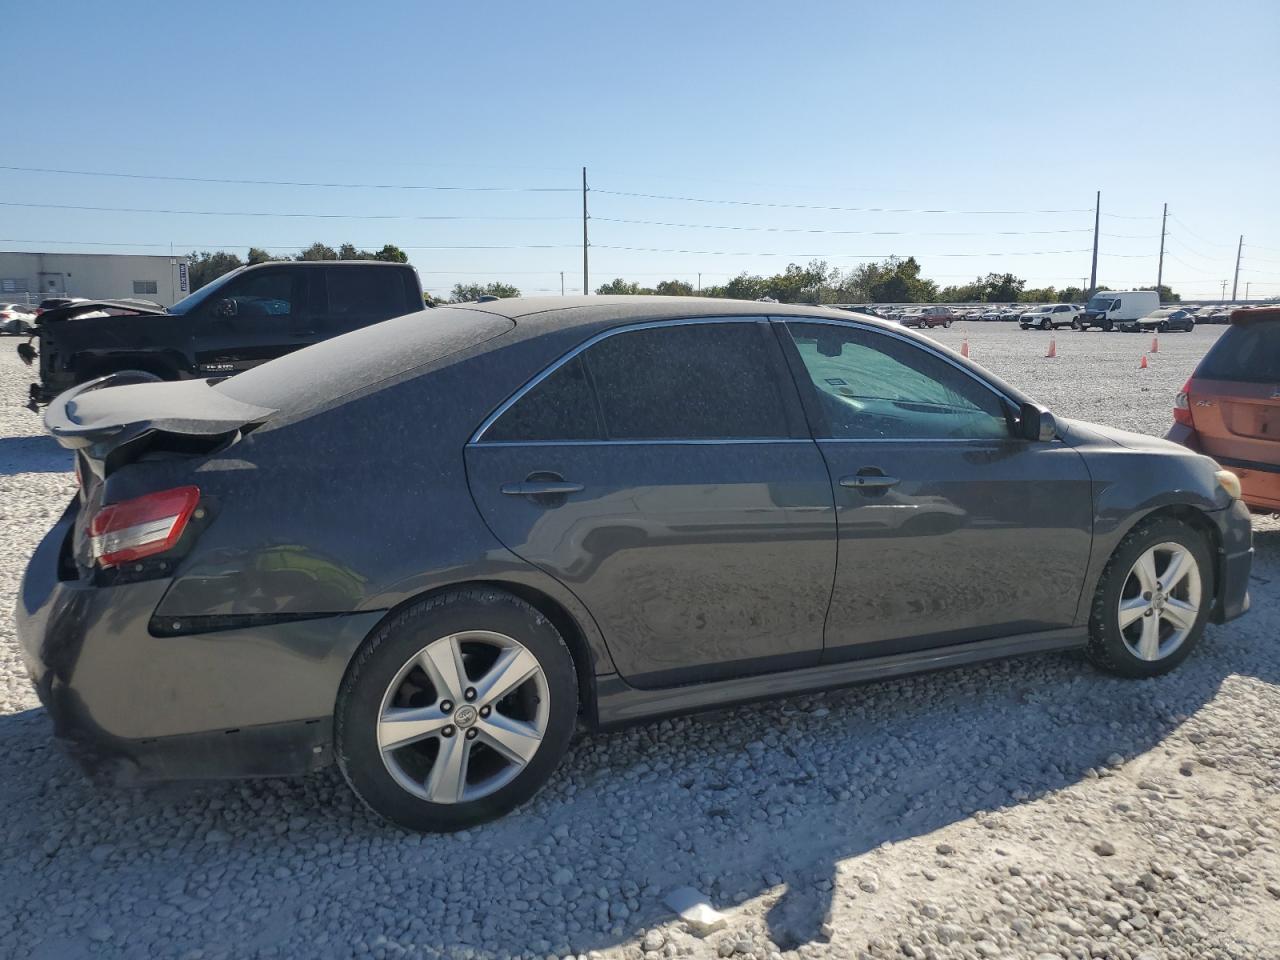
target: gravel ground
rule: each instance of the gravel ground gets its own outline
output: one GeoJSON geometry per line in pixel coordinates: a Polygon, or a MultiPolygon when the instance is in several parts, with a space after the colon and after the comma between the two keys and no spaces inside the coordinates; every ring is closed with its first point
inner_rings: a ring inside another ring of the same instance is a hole
{"type": "MultiPolygon", "coordinates": [[[[347,957],[668,956],[1014,958],[1272,958],[1280,956],[1280,745],[1275,718],[1280,714],[1280,523],[1257,518],[1252,614],[1209,632],[1199,651],[1172,676],[1140,683],[1103,677],[1072,654],[1027,658],[668,721],[578,741],[545,791],[526,808],[490,826],[442,838],[405,835],[372,821],[332,771],[301,780],[177,785],[140,791],[94,789],[59,754],[17,656],[10,619],[0,624],[0,913],[0,957],[347,957]],[[674,888],[694,886],[724,915],[722,928],[701,936],[663,903],[674,888]]],[[[1059,331],[1057,359],[1042,358],[1051,335],[994,324],[961,324],[935,335],[955,347],[967,335],[973,358],[1063,413],[1158,435],[1166,429],[1173,395],[1220,329],[1166,335],[1146,371],[1137,370],[1146,337],[1059,331]]],[[[27,378],[6,342],[0,350],[0,605],[10,610],[26,558],[74,489],[67,458],[40,434],[38,419],[16,403],[27,378]]]]}

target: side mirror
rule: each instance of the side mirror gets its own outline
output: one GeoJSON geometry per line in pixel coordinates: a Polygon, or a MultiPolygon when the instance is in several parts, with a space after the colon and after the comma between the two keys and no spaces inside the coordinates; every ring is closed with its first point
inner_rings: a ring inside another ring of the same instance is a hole
{"type": "Polygon", "coordinates": [[[1048,442],[1057,438],[1057,426],[1055,417],[1046,407],[1032,402],[1022,403],[1019,412],[1019,434],[1025,440],[1041,442],[1048,442]]]}
{"type": "Polygon", "coordinates": [[[238,304],[236,300],[231,298],[226,298],[216,302],[213,311],[214,316],[222,318],[230,318],[238,315],[238,304]]]}

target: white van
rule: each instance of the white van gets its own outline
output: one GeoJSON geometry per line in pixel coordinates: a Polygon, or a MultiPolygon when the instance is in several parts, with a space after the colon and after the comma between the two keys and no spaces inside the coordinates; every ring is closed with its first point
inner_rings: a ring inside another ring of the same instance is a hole
{"type": "Polygon", "coordinates": [[[1133,291],[1103,291],[1094,294],[1073,325],[1077,329],[1086,330],[1092,325],[1107,331],[1113,330],[1122,322],[1135,321],[1160,308],[1159,294],[1153,290],[1133,291]]]}

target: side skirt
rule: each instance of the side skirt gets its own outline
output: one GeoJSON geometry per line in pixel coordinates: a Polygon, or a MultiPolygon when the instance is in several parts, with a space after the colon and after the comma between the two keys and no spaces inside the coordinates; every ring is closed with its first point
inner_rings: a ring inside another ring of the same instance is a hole
{"type": "Polygon", "coordinates": [[[753,676],[653,690],[632,687],[616,673],[596,677],[597,697],[597,727],[608,728],[669,715],[708,710],[739,703],[845,686],[1007,657],[1084,647],[1088,637],[1086,627],[1069,627],[861,660],[845,661],[781,673],[753,676]]]}

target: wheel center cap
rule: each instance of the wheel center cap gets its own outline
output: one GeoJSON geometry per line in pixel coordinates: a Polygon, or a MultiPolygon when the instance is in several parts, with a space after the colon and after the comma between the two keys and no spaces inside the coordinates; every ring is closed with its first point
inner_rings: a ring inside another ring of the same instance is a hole
{"type": "Polygon", "coordinates": [[[470,705],[462,705],[455,711],[453,719],[456,726],[464,729],[470,727],[476,722],[478,715],[476,708],[470,705]]]}
{"type": "Polygon", "coordinates": [[[1166,600],[1165,594],[1162,592],[1156,592],[1153,597],[1153,605],[1158,611],[1164,608],[1166,600]]]}

